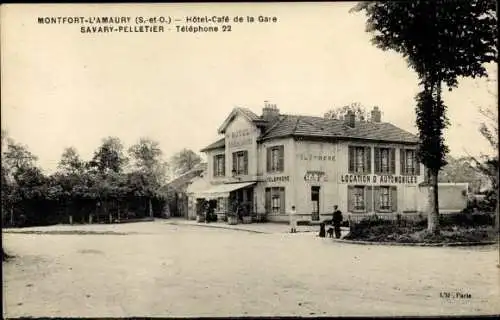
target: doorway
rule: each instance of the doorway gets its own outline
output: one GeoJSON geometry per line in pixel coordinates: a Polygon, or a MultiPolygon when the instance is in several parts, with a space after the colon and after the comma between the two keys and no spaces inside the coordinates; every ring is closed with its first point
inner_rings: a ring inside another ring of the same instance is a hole
{"type": "Polygon", "coordinates": [[[311,193],[312,213],[312,221],[319,221],[320,219],[319,211],[320,205],[320,187],[318,186],[312,186],[311,189],[311,193]]]}

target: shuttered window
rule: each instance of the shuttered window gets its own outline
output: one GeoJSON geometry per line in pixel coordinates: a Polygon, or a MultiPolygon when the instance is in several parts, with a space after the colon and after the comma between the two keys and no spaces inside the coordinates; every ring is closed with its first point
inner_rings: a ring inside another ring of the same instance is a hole
{"type": "Polygon", "coordinates": [[[267,172],[283,172],[284,170],[284,146],[275,146],[267,148],[267,172]]]}
{"type": "Polygon", "coordinates": [[[374,153],[375,173],[380,174],[395,174],[395,149],[391,148],[375,148],[374,153]]]}
{"type": "Polygon", "coordinates": [[[364,212],[366,209],[366,187],[364,186],[348,186],[348,211],[353,212],[364,212]]]}
{"type": "Polygon", "coordinates": [[[378,186],[374,188],[375,206],[375,211],[380,212],[397,212],[397,186],[378,186]]]}
{"type": "Polygon", "coordinates": [[[348,212],[369,212],[373,211],[373,190],[372,186],[348,186],[348,212]]]}
{"type": "Polygon", "coordinates": [[[233,173],[236,175],[247,175],[248,173],[248,151],[241,151],[233,153],[233,173]]]}
{"type": "Polygon", "coordinates": [[[401,149],[400,152],[400,156],[401,174],[404,175],[420,175],[420,164],[417,158],[416,151],[415,149],[401,149]]]}
{"type": "Polygon", "coordinates": [[[348,169],[350,173],[366,174],[371,173],[371,147],[367,147],[349,146],[348,155],[348,159],[349,167],[348,169]]]}
{"type": "Polygon", "coordinates": [[[285,214],[285,187],[273,187],[265,189],[266,201],[266,212],[274,214],[285,214]]]}
{"type": "Polygon", "coordinates": [[[373,210],[373,191],[372,186],[366,186],[365,189],[365,204],[366,212],[372,212],[373,210]]]}
{"type": "Polygon", "coordinates": [[[219,155],[215,155],[213,158],[214,166],[213,171],[213,175],[216,177],[225,176],[225,155],[223,154],[219,155]]]}

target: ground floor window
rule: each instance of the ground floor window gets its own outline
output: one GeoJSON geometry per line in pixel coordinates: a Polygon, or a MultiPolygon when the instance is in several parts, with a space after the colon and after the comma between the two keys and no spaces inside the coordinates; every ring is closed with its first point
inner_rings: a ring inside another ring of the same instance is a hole
{"type": "Polygon", "coordinates": [[[266,208],[266,212],[276,214],[285,214],[285,187],[274,187],[265,189],[266,198],[266,202],[265,204],[266,208]]]}
{"type": "Polygon", "coordinates": [[[377,212],[397,212],[397,186],[378,186],[374,188],[375,196],[375,208],[377,212]]]}
{"type": "Polygon", "coordinates": [[[373,198],[372,197],[372,186],[348,186],[348,212],[368,212],[372,211],[373,206],[372,205],[373,198]]]}
{"type": "Polygon", "coordinates": [[[364,187],[355,187],[354,190],[354,209],[357,210],[364,210],[365,208],[365,203],[364,187]]]}

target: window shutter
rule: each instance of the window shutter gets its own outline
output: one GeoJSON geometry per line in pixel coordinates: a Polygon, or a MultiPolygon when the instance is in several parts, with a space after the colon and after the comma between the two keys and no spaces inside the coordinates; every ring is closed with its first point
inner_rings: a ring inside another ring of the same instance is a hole
{"type": "Polygon", "coordinates": [[[213,176],[217,176],[217,156],[213,156],[213,176]]]}
{"type": "Polygon", "coordinates": [[[416,153],[416,151],[414,151],[414,156],[413,160],[414,164],[414,174],[418,176],[420,173],[420,166],[416,153]]]}
{"type": "Polygon", "coordinates": [[[247,175],[248,173],[248,153],[246,150],[244,153],[244,174],[247,175]]]}
{"type": "Polygon", "coordinates": [[[285,204],[286,206],[285,197],[285,189],[286,188],[282,187],[280,189],[279,187],[280,195],[280,212],[281,214],[285,214],[286,212],[285,204]]]}
{"type": "Polygon", "coordinates": [[[350,146],[349,145],[348,156],[348,171],[351,173],[353,173],[355,169],[354,162],[355,164],[355,151],[354,147],[350,146]]]}
{"type": "Polygon", "coordinates": [[[405,163],[405,151],[404,149],[400,149],[400,171],[401,169],[400,175],[404,175],[406,174],[405,163]]]}
{"type": "Polygon", "coordinates": [[[272,151],[271,153],[271,148],[267,148],[267,162],[266,166],[267,168],[267,172],[271,172],[271,161],[272,161],[271,157],[272,151]]]}
{"type": "Polygon", "coordinates": [[[265,191],[265,208],[267,214],[271,213],[271,190],[270,188],[266,188],[265,191]]]}
{"type": "Polygon", "coordinates": [[[389,151],[390,155],[390,172],[391,174],[395,174],[396,170],[396,166],[395,161],[396,163],[395,156],[395,149],[393,148],[392,147],[389,151]]]}
{"type": "Polygon", "coordinates": [[[396,186],[392,186],[391,189],[391,206],[392,212],[397,212],[397,205],[398,201],[397,196],[397,188],[396,186]]]}
{"type": "Polygon", "coordinates": [[[226,175],[225,170],[225,155],[223,155],[221,159],[222,159],[221,163],[222,162],[221,166],[222,164],[222,176],[225,176],[226,175]]]}
{"type": "Polygon", "coordinates": [[[280,146],[279,149],[279,169],[282,173],[284,170],[284,146],[280,146]]]}
{"type": "Polygon", "coordinates": [[[380,148],[374,148],[374,173],[376,174],[381,172],[380,163],[381,162],[380,155],[380,148]]]}
{"type": "Polygon", "coordinates": [[[373,190],[374,204],[375,208],[374,209],[375,212],[379,212],[380,210],[380,204],[381,206],[380,199],[380,187],[376,186],[375,186],[373,190]]]}
{"type": "Polygon", "coordinates": [[[348,204],[348,212],[353,212],[354,210],[354,187],[352,186],[348,186],[348,198],[347,196],[348,204]]]}
{"type": "Polygon", "coordinates": [[[371,174],[371,147],[365,147],[365,173],[369,174],[370,172],[371,174]]]}
{"type": "Polygon", "coordinates": [[[237,170],[237,154],[235,153],[233,153],[232,156],[233,157],[232,160],[233,163],[232,168],[233,172],[235,170],[237,170]]]}
{"type": "Polygon", "coordinates": [[[373,211],[373,187],[371,186],[366,186],[365,189],[365,206],[366,212],[370,212],[373,211]]]}

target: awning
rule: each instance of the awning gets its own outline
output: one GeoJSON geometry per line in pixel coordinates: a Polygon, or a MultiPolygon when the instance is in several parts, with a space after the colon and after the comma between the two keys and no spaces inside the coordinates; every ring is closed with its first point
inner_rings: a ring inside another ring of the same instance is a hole
{"type": "Polygon", "coordinates": [[[195,194],[196,198],[213,199],[223,197],[229,197],[230,192],[250,186],[255,184],[257,182],[244,182],[242,183],[238,183],[224,184],[216,185],[212,187],[201,192],[195,194]]]}

